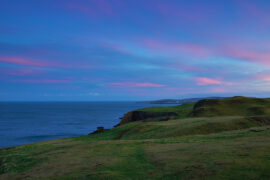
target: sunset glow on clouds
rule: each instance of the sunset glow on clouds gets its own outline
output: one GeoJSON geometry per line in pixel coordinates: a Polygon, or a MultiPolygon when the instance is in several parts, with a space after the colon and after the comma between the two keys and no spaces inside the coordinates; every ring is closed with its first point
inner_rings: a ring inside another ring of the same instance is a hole
{"type": "Polygon", "coordinates": [[[126,83],[112,83],[108,84],[111,86],[120,87],[163,87],[166,86],[161,84],[147,83],[143,82],[145,83],[128,82],[124,82],[126,83]]]}
{"type": "Polygon", "coordinates": [[[231,96],[236,95],[259,96],[269,96],[270,86],[270,2],[266,0],[255,1],[251,0],[206,1],[186,0],[146,0],[53,0],[43,1],[27,0],[23,1],[15,0],[2,2],[0,8],[0,14],[3,18],[0,27],[0,100],[54,100],[136,100],[214,96],[231,96]]]}
{"type": "Polygon", "coordinates": [[[54,66],[54,63],[44,62],[37,60],[33,60],[24,58],[16,57],[0,57],[0,62],[4,63],[13,64],[21,65],[26,66],[43,67],[47,67],[54,66]]]}
{"type": "Polygon", "coordinates": [[[199,77],[195,78],[195,79],[197,83],[197,85],[232,85],[232,83],[228,82],[224,82],[220,80],[213,79],[204,77],[199,77]]]}
{"type": "Polygon", "coordinates": [[[222,82],[218,80],[208,78],[202,77],[198,77],[200,78],[196,78],[197,84],[200,85],[218,85],[222,84],[222,82]]]}

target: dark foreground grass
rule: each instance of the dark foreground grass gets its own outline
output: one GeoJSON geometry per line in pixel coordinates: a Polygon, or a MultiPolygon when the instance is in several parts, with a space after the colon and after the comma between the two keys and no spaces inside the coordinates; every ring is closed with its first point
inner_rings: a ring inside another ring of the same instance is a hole
{"type": "Polygon", "coordinates": [[[11,148],[1,150],[1,172],[0,179],[107,179],[208,179],[270,179],[270,126],[247,129],[208,135],[185,136],[172,138],[141,140],[93,140],[90,136],[88,141],[82,138],[58,140],[45,142],[11,148]]]}
{"type": "Polygon", "coordinates": [[[138,122],[130,123],[120,126],[109,131],[105,131],[104,133],[91,135],[90,137],[81,137],[78,139],[85,139],[86,141],[93,140],[116,140],[120,139],[131,140],[139,139],[143,140],[150,139],[157,139],[164,138],[177,137],[191,135],[200,135],[205,134],[218,133],[228,131],[245,129],[255,127],[259,127],[266,126],[270,125],[270,116],[252,116],[248,117],[234,116],[224,117],[210,117],[196,118],[176,119],[168,120],[170,121],[138,122]]]}

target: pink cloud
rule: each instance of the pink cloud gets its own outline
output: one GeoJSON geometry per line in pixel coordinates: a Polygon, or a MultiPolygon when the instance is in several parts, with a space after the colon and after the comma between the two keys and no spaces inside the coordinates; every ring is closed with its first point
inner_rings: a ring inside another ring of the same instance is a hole
{"type": "Polygon", "coordinates": [[[198,85],[202,86],[207,85],[227,85],[229,86],[234,84],[230,82],[227,82],[215,79],[204,77],[198,77],[196,78],[195,79],[195,80],[197,84],[198,85]]]}
{"type": "Polygon", "coordinates": [[[261,77],[260,80],[266,81],[270,82],[270,76],[266,77],[261,77]]]}
{"type": "Polygon", "coordinates": [[[235,46],[223,50],[225,54],[226,55],[235,58],[237,58],[245,60],[252,62],[257,63],[268,65],[270,65],[270,53],[266,52],[260,52],[253,50],[255,49],[251,50],[248,48],[240,48],[236,46],[235,46]]]}
{"type": "Polygon", "coordinates": [[[41,67],[53,67],[58,66],[58,64],[51,62],[47,61],[43,61],[35,59],[35,60],[33,59],[17,57],[0,57],[0,62],[12,64],[22,65],[24,66],[41,67]]]}
{"type": "Polygon", "coordinates": [[[145,83],[130,82],[119,82],[117,83],[111,83],[107,84],[110,86],[119,87],[163,87],[166,86],[162,84],[148,83],[143,82],[145,83]]]}
{"type": "Polygon", "coordinates": [[[164,87],[165,85],[160,84],[148,83],[135,83],[134,85],[137,87],[164,87]]]}
{"type": "Polygon", "coordinates": [[[35,75],[43,73],[45,71],[33,69],[21,69],[5,68],[1,68],[0,70],[2,75],[3,74],[14,76],[20,76],[35,75]]]}
{"type": "Polygon", "coordinates": [[[64,83],[68,83],[72,81],[71,79],[60,80],[52,79],[28,79],[24,80],[19,80],[19,82],[29,83],[40,84],[53,84],[64,83]]]}
{"type": "Polygon", "coordinates": [[[255,79],[262,81],[265,81],[270,82],[270,74],[268,73],[265,73],[261,74],[255,75],[255,79]]]}
{"type": "Polygon", "coordinates": [[[195,79],[197,83],[197,85],[220,85],[223,83],[221,81],[209,78],[203,77],[199,77],[195,78],[195,79]]]}
{"type": "Polygon", "coordinates": [[[176,69],[188,71],[193,71],[197,72],[202,70],[202,68],[201,67],[188,65],[182,64],[175,64],[177,65],[172,65],[171,68],[176,69]]]}
{"type": "MultiPolygon", "coordinates": [[[[225,40],[221,39],[217,42],[215,46],[211,45],[191,43],[185,43],[160,40],[151,39],[146,37],[138,38],[133,44],[139,45],[145,49],[151,52],[156,53],[160,53],[182,55],[186,55],[199,58],[220,57],[224,57],[238,59],[258,64],[270,65],[270,44],[267,42],[265,43],[261,41],[255,42],[251,40],[250,41],[246,40],[245,41],[237,39],[238,41],[234,40],[228,41],[230,40],[225,40]]],[[[195,70],[194,67],[183,66],[183,69],[195,70]]]]}
{"type": "Polygon", "coordinates": [[[0,63],[5,63],[14,64],[18,65],[35,67],[48,68],[86,68],[92,68],[93,66],[92,64],[84,63],[68,62],[61,62],[63,63],[58,62],[54,62],[46,60],[35,59],[31,58],[17,57],[13,57],[3,56],[1,57],[0,58],[0,63]]]}

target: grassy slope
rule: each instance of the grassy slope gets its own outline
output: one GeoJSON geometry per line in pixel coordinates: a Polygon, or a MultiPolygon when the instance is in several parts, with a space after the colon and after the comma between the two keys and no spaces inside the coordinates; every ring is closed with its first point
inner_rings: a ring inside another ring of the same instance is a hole
{"type": "Polygon", "coordinates": [[[192,113],[192,116],[199,117],[207,117],[222,116],[226,115],[227,116],[233,116],[237,115],[237,116],[241,115],[244,116],[265,115],[270,115],[270,99],[266,98],[264,99],[256,98],[236,97],[232,97],[234,98],[216,99],[218,100],[212,99],[199,101],[195,106],[195,108],[192,113]]]}
{"type": "Polygon", "coordinates": [[[160,107],[153,107],[149,108],[141,109],[141,111],[156,112],[176,112],[178,114],[178,118],[185,118],[189,117],[190,112],[192,111],[193,107],[196,104],[194,103],[189,103],[185,104],[176,106],[160,107]]]}
{"type": "Polygon", "coordinates": [[[262,106],[262,102],[254,103],[252,99],[249,105],[238,106],[240,114],[232,114],[235,116],[228,116],[230,111],[224,111],[224,115],[216,117],[191,117],[194,104],[189,104],[173,107],[159,107],[144,109],[144,111],[160,112],[165,111],[170,112],[178,112],[179,118],[165,121],[138,122],[126,124],[100,134],[96,134],[88,136],[48,141],[5,149],[0,150],[0,179],[121,179],[199,179],[203,178],[208,179],[270,179],[270,119],[267,113],[259,116],[243,116],[249,107],[258,106],[262,106]]]}

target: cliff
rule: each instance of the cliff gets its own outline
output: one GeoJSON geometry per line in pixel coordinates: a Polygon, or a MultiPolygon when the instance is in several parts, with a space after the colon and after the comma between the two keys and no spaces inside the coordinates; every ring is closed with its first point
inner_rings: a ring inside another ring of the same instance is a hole
{"type": "Polygon", "coordinates": [[[127,113],[122,117],[120,122],[119,125],[122,125],[131,122],[140,121],[150,119],[163,117],[163,119],[165,119],[173,116],[177,116],[177,113],[175,112],[153,112],[137,111],[132,111],[127,113]]]}

